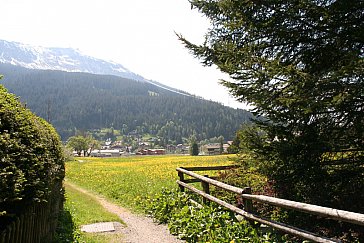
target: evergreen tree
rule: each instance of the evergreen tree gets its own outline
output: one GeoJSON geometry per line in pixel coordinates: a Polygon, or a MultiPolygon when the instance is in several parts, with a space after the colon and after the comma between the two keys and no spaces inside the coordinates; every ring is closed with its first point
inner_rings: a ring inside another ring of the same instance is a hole
{"type": "Polygon", "coordinates": [[[363,178],[364,152],[364,61],[364,2],[344,0],[339,1],[323,0],[291,1],[218,0],[191,0],[192,7],[197,9],[209,19],[212,24],[202,45],[193,44],[180,35],[180,39],[190,51],[206,65],[215,65],[230,76],[232,80],[222,82],[238,100],[246,102],[254,107],[255,114],[263,119],[255,121],[258,129],[248,129],[245,144],[254,154],[262,171],[275,182],[275,188],[279,196],[329,206],[343,208],[364,213],[364,183],[363,178]]]}
{"type": "Polygon", "coordinates": [[[222,154],[223,154],[224,150],[223,146],[224,142],[224,138],[225,137],[221,136],[218,138],[219,142],[219,153],[222,154]]]}
{"type": "Polygon", "coordinates": [[[195,156],[197,156],[199,154],[199,150],[198,145],[196,140],[196,136],[194,135],[193,134],[190,138],[190,155],[195,156]]]}
{"type": "Polygon", "coordinates": [[[198,156],[199,152],[199,150],[197,142],[193,142],[191,148],[191,155],[194,156],[198,156]]]}

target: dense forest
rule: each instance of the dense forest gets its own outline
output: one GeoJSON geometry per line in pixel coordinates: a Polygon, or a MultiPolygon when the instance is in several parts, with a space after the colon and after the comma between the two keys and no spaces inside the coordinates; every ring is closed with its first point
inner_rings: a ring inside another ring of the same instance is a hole
{"type": "Polygon", "coordinates": [[[0,81],[10,92],[16,94],[33,112],[51,122],[59,132],[63,140],[75,134],[76,130],[84,131],[103,128],[113,128],[122,131],[123,135],[131,132],[146,133],[164,138],[168,141],[178,143],[194,134],[199,139],[207,139],[213,137],[222,136],[226,139],[232,139],[242,123],[249,122],[252,117],[251,113],[240,109],[234,109],[215,102],[205,100],[192,96],[179,94],[161,88],[149,83],[136,81],[114,76],[83,73],[73,73],[58,71],[33,70],[6,64],[0,64],[0,72],[5,77],[0,81]]]}

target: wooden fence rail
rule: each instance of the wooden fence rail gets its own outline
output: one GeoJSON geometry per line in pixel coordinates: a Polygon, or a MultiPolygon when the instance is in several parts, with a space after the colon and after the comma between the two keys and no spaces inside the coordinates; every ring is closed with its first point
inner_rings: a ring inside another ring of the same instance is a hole
{"type": "Polygon", "coordinates": [[[292,226],[261,217],[257,215],[253,214],[252,201],[255,201],[272,205],[284,208],[291,209],[339,221],[343,221],[364,226],[364,214],[357,213],[314,205],[277,198],[260,195],[252,195],[250,187],[240,188],[226,184],[205,176],[192,172],[193,171],[222,170],[232,168],[235,166],[221,166],[217,167],[191,167],[177,168],[179,179],[177,182],[182,192],[186,188],[195,193],[201,196],[206,200],[212,201],[236,213],[245,217],[246,219],[255,221],[271,227],[299,237],[317,242],[338,242],[292,226]],[[210,195],[209,190],[209,185],[213,185],[227,191],[229,191],[237,194],[244,198],[244,209],[241,209],[215,197],[210,195]],[[198,181],[202,182],[203,191],[199,190],[194,187],[187,184],[187,183],[196,182],[198,181]],[[196,179],[185,179],[183,175],[187,175],[196,179]]]}

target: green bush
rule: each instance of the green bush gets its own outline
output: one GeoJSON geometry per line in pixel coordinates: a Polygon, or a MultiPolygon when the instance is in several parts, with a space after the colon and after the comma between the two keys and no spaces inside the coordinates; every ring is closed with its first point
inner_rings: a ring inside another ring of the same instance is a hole
{"type": "Polygon", "coordinates": [[[19,213],[28,205],[34,202],[39,202],[46,201],[54,186],[62,181],[65,173],[64,166],[64,157],[61,143],[59,137],[54,128],[45,121],[35,115],[20,102],[13,94],[9,94],[5,88],[0,85],[0,208],[1,216],[11,216],[19,213]]]}
{"type": "Polygon", "coordinates": [[[200,208],[190,204],[188,200],[192,198],[196,201],[197,196],[185,193],[181,193],[176,190],[163,190],[160,194],[156,195],[152,198],[147,199],[147,203],[143,202],[143,205],[146,205],[146,212],[153,217],[160,223],[168,223],[169,228],[171,233],[188,242],[235,242],[282,242],[286,240],[271,232],[263,232],[252,226],[246,221],[239,222],[236,218],[234,214],[213,203],[200,208]]]}

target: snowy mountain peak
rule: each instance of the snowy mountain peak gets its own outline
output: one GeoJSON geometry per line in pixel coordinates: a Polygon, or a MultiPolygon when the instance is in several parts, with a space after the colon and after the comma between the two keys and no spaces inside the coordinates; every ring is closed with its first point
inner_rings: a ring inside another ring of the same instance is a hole
{"type": "Polygon", "coordinates": [[[147,82],[143,77],[128,70],[120,64],[91,57],[83,54],[78,50],[70,48],[48,48],[37,46],[33,46],[25,44],[0,40],[0,63],[6,63],[27,68],[33,69],[54,70],[58,70],[70,72],[84,72],[96,74],[114,75],[139,81],[147,82]]]}
{"type": "Polygon", "coordinates": [[[48,48],[37,46],[33,46],[16,42],[11,42],[3,40],[0,40],[0,63],[5,63],[32,69],[53,70],[57,70],[71,72],[83,72],[95,74],[113,75],[138,81],[150,83],[166,90],[187,96],[191,96],[190,94],[167,86],[155,81],[148,80],[137,74],[130,71],[120,64],[110,61],[106,61],[82,54],[79,50],[70,48],[48,48]]]}

